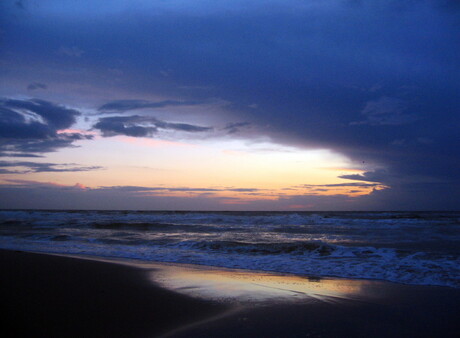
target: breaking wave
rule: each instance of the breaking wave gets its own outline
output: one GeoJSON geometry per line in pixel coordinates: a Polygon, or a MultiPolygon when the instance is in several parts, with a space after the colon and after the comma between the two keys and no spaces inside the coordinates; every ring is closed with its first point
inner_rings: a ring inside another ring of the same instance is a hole
{"type": "Polygon", "coordinates": [[[460,212],[431,213],[377,212],[284,213],[280,212],[162,212],[96,211],[0,211],[0,247],[7,249],[90,255],[197,264],[226,267],[291,273],[314,276],[331,276],[353,278],[371,278],[403,283],[460,287],[460,212]]]}

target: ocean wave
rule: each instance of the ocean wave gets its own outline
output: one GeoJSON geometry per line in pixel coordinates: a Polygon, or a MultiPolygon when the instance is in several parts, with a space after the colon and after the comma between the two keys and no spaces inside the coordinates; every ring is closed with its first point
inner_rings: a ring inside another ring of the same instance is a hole
{"type": "Polygon", "coordinates": [[[320,242],[305,242],[299,243],[295,242],[281,243],[257,243],[234,241],[202,241],[198,242],[194,241],[184,241],[174,245],[179,248],[185,248],[233,253],[238,253],[254,255],[267,255],[286,254],[299,255],[307,253],[305,252],[316,253],[322,256],[329,255],[334,251],[334,247],[320,242]]]}
{"type": "Polygon", "coordinates": [[[171,228],[176,225],[170,223],[150,222],[117,222],[109,221],[107,222],[98,222],[90,223],[89,225],[94,228],[99,229],[128,229],[149,230],[162,229],[167,228],[171,228]]]}
{"type": "Polygon", "coordinates": [[[0,212],[0,247],[8,249],[79,254],[210,265],[216,266],[292,273],[306,275],[377,279],[414,284],[446,285],[460,287],[460,212],[439,213],[399,212],[325,212],[321,213],[245,212],[168,212],[92,211],[4,211],[0,212]]]}
{"type": "Polygon", "coordinates": [[[377,258],[385,260],[391,260],[396,259],[405,260],[414,258],[429,257],[432,259],[442,259],[455,256],[438,253],[431,253],[415,252],[412,250],[404,250],[386,247],[381,247],[363,246],[365,247],[334,245],[319,241],[301,242],[259,243],[236,241],[180,241],[182,242],[170,243],[169,246],[179,249],[196,250],[200,250],[206,252],[238,254],[247,255],[290,255],[297,256],[302,255],[311,257],[326,258],[355,258],[363,260],[377,258]]]}

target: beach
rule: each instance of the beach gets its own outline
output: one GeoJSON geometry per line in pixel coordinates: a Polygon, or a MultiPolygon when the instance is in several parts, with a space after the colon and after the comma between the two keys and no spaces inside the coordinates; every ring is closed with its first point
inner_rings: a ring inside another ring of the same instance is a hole
{"type": "Polygon", "coordinates": [[[369,337],[456,337],[460,331],[459,289],[444,287],[406,285],[376,281],[321,278],[186,265],[121,261],[102,262],[90,259],[15,251],[0,250],[2,306],[4,311],[2,329],[8,336],[59,337],[369,337]]]}
{"type": "Polygon", "coordinates": [[[225,309],[223,305],[195,299],[154,286],[146,277],[142,270],[123,265],[106,263],[80,259],[22,252],[15,252],[0,250],[0,257],[2,272],[1,285],[3,316],[2,332],[9,332],[6,337],[153,337],[184,324],[205,318],[225,309]]]}

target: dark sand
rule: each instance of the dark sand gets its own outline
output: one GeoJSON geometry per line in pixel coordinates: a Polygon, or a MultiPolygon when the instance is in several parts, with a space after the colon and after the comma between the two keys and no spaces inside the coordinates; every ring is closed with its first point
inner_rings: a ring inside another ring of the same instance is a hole
{"type": "Polygon", "coordinates": [[[225,309],[223,305],[195,299],[154,286],[147,278],[145,271],[127,266],[59,256],[0,250],[1,291],[2,323],[0,329],[0,337],[152,337],[175,328],[182,324],[197,321],[221,312],[225,309]]]}
{"type": "Polygon", "coordinates": [[[458,292],[452,297],[446,292],[438,290],[433,292],[428,291],[425,298],[425,291],[412,293],[406,297],[400,293],[401,298],[382,304],[357,301],[346,301],[328,302],[316,301],[306,304],[282,304],[246,310],[224,320],[209,323],[178,333],[173,337],[218,337],[222,338],[239,337],[342,337],[346,338],[355,337],[366,337],[373,338],[380,337],[395,338],[424,337],[428,338],[460,337],[460,296],[458,292]]]}
{"type": "Polygon", "coordinates": [[[1,337],[155,337],[163,335],[177,337],[460,337],[460,289],[410,286],[380,282],[308,278],[195,267],[173,267],[159,264],[144,268],[65,257],[0,250],[2,311],[1,337]],[[148,278],[151,272],[159,284],[177,291],[173,292],[152,283],[148,278]],[[184,292],[195,296],[195,298],[176,292],[184,292]]]}

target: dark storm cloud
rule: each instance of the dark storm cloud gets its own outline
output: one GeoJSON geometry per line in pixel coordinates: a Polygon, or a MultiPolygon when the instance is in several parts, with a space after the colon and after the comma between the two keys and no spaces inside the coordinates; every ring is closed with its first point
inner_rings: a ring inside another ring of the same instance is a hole
{"type": "Polygon", "coordinates": [[[135,137],[144,137],[151,136],[159,130],[171,130],[194,133],[195,132],[203,132],[213,130],[209,127],[205,127],[182,123],[173,123],[162,121],[152,117],[134,115],[132,116],[120,116],[100,118],[96,124],[94,124],[93,128],[100,130],[105,137],[120,135],[125,135],[135,137]]]}
{"type": "Polygon", "coordinates": [[[65,164],[46,163],[32,162],[10,161],[0,161],[0,173],[17,174],[35,173],[44,172],[75,172],[88,171],[102,169],[102,167],[98,166],[88,166],[90,167],[81,166],[71,163],[70,164],[64,163],[65,164]],[[4,169],[6,168],[21,168],[19,169],[4,169]]]}
{"type": "Polygon", "coordinates": [[[410,123],[415,121],[419,118],[414,114],[409,114],[405,113],[406,108],[403,100],[397,98],[385,97],[385,96],[378,99],[367,102],[361,114],[365,116],[366,120],[351,123],[351,125],[356,124],[367,124],[379,126],[386,125],[401,125],[410,123]]]}
{"type": "MultiPolygon", "coordinates": [[[[242,114],[249,123],[266,125],[265,130],[275,141],[309,147],[334,149],[356,160],[377,164],[402,175],[456,176],[453,170],[460,146],[455,125],[459,126],[457,91],[459,40],[456,14],[438,9],[440,2],[397,2],[389,1],[363,2],[358,6],[349,6],[347,2],[327,1],[314,5],[291,1],[283,5],[274,2],[273,10],[254,5],[245,11],[219,11],[219,4],[208,10],[197,5],[198,15],[189,15],[186,9],[178,8],[165,14],[151,15],[147,12],[136,16],[136,26],[128,28],[120,21],[111,22],[111,30],[119,39],[104,35],[104,29],[95,30],[82,48],[88,51],[92,45],[104,45],[97,57],[113,67],[120,57],[133,68],[137,83],[133,87],[187,96],[186,92],[168,86],[158,87],[156,80],[163,69],[171,69],[169,79],[183,85],[208,88],[203,99],[218,97],[233,103],[231,108],[235,114],[242,114]],[[433,140],[430,145],[419,143],[420,138],[433,140]],[[252,105],[251,109],[238,109],[252,105]]],[[[100,108],[101,112],[160,107],[181,101],[163,101],[122,100],[107,103],[100,108]]],[[[155,131],[140,125],[136,128],[116,124],[111,131],[135,135],[146,135],[155,131]]],[[[104,28],[105,23],[101,20],[92,26],[104,28]]],[[[195,98],[189,97],[184,101],[193,103],[195,98]]],[[[228,127],[229,134],[239,129],[228,127]]]]}
{"type": "Polygon", "coordinates": [[[0,99],[0,153],[12,156],[16,156],[21,153],[24,158],[27,154],[51,152],[64,147],[70,147],[75,141],[87,139],[91,139],[92,136],[85,135],[78,133],[58,133],[59,130],[65,129],[70,127],[76,122],[76,118],[82,114],[79,111],[55,104],[51,102],[37,99],[24,100],[10,99],[0,99]]]}
{"type": "Polygon", "coordinates": [[[106,103],[98,108],[99,111],[104,113],[119,112],[123,112],[131,110],[150,108],[160,108],[172,106],[182,106],[197,105],[203,102],[197,101],[183,101],[167,100],[155,102],[151,101],[143,100],[117,100],[106,103]]]}
{"type": "MultiPolygon", "coordinates": [[[[243,6],[239,3],[198,1],[189,6],[183,2],[151,2],[140,9],[130,8],[128,16],[126,7],[116,0],[109,9],[110,13],[93,11],[104,2],[94,1],[96,7],[74,6],[59,13],[65,20],[51,20],[45,15],[29,18],[20,22],[3,14],[4,48],[11,53],[3,56],[11,62],[27,62],[25,55],[32,53],[37,64],[48,64],[66,69],[83,65],[89,69],[117,69],[130,74],[119,87],[130,92],[141,92],[143,98],[149,93],[191,102],[217,98],[233,103],[227,108],[234,121],[246,121],[255,126],[264,126],[263,131],[275,142],[311,148],[331,149],[346,155],[358,163],[365,161],[375,167],[385,168],[387,174],[378,176],[384,183],[419,176],[452,182],[444,187],[453,197],[455,182],[459,182],[460,152],[460,104],[458,100],[460,69],[460,37],[458,24],[460,17],[458,2],[449,0],[305,1],[281,1],[254,1],[243,6]],[[76,45],[82,57],[66,57],[55,52],[62,47],[76,45]]],[[[100,119],[108,125],[101,129],[103,133],[147,135],[155,132],[155,123],[126,123],[100,119]]],[[[108,102],[112,109],[101,108],[101,113],[108,111],[120,112],[132,109],[155,108],[153,101],[128,100],[108,102]]],[[[426,183],[426,195],[441,191],[426,183]]],[[[401,188],[412,190],[402,184],[391,191],[402,197],[401,188]]],[[[350,179],[370,178],[368,177],[342,177],[350,179]]],[[[32,131],[45,133],[37,127],[32,131]]]]}

